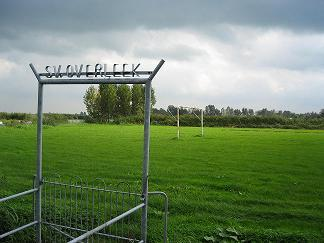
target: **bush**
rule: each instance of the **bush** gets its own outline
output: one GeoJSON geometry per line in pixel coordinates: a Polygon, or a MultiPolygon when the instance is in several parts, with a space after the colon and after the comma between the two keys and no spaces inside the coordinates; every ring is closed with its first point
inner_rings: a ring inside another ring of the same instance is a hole
{"type": "MultiPolygon", "coordinates": [[[[229,127],[252,128],[285,128],[294,129],[298,128],[307,129],[324,129],[324,119],[320,118],[311,118],[307,119],[303,118],[295,118],[291,119],[283,117],[277,116],[204,116],[204,127],[229,127]]],[[[173,117],[164,115],[159,115],[153,114],[151,118],[152,124],[159,125],[163,125],[176,126],[177,122],[173,117]]],[[[180,115],[180,126],[188,126],[197,127],[201,126],[200,119],[192,115],[180,115]]]]}

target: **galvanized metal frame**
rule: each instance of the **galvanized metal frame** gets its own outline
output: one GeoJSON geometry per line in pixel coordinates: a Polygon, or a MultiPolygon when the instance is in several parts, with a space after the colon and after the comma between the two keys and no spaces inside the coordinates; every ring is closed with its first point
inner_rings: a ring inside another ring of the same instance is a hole
{"type": "MultiPolygon", "coordinates": [[[[42,224],[60,233],[58,237],[58,242],[62,242],[66,239],[75,241],[75,233],[83,233],[77,237],[79,241],[83,239],[86,241],[97,240],[101,241],[101,236],[111,239],[122,240],[133,242],[141,242],[141,240],[135,239],[133,234],[130,229],[136,220],[140,215],[130,215],[141,208],[142,202],[142,193],[132,192],[130,185],[123,181],[116,186],[110,185],[107,186],[105,181],[101,178],[97,178],[91,183],[78,177],[70,179],[70,182],[63,182],[60,175],[56,174],[55,177],[43,177],[43,184],[42,204],[43,208],[42,224]],[[115,222],[115,228],[106,228],[115,222]],[[85,222],[91,221],[90,225],[85,222]],[[120,216],[122,212],[125,216],[120,216]],[[87,232],[90,227],[91,232],[87,232]]],[[[163,199],[164,210],[163,225],[163,242],[167,243],[168,197],[163,191],[148,192],[149,198],[158,196],[163,199]]],[[[43,236],[43,241],[57,241],[56,234],[49,233],[43,236]]]]}
{"type": "MultiPolygon", "coordinates": [[[[146,78],[122,77],[124,78],[117,77],[116,72],[112,73],[114,77],[86,78],[48,78],[46,73],[38,73],[32,63],[30,66],[38,82],[38,104],[37,113],[38,117],[37,122],[37,154],[36,169],[35,188],[7,197],[0,199],[0,202],[2,202],[15,198],[33,193],[35,193],[35,206],[34,210],[35,220],[28,224],[24,225],[4,234],[0,235],[0,239],[10,235],[26,228],[36,225],[36,241],[40,243],[42,239],[41,233],[42,215],[42,187],[43,183],[42,168],[42,139],[43,135],[42,131],[43,117],[43,91],[44,85],[61,84],[145,84],[145,97],[144,120],[144,154],[142,168],[142,193],[141,195],[143,203],[126,212],[119,216],[114,220],[118,220],[137,210],[142,209],[141,232],[141,242],[147,243],[147,225],[148,195],[149,157],[150,137],[150,123],[151,101],[151,82],[164,63],[165,61],[162,59],[153,71],[147,71],[137,72],[137,74],[146,75],[150,77],[146,78]]],[[[113,223],[111,220],[84,234],[72,241],[83,239],[90,235],[99,231],[103,228],[113,223]]],[[[81,75],[89,75],[94,73],[87,72],[89,73],[81,73],[81,75]]],[[[133,74],[125,72],[122,74],[133,74]]],[[[62,73],[61,77],[65,77],[62,73]]]]}

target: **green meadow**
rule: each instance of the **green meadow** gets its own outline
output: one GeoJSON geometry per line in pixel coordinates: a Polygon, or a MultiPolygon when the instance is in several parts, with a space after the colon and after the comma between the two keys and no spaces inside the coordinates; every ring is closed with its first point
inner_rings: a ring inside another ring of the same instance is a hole
{"type": "MultiPolygon", "coordinates": [[[[199,137],[200,128],[192,127],[182,127],[180,140],[176,139],[176,127],[151,126],[151,135],[149,191],[164,191],[169,196],[169,236],[172,242],[217,242],[222,240],[235,241],[277,241],[291,242],[302,241],[319,242],[324,240],[324,131],[265,129],[212,128],[205,128],[205,137],[199,137]]],[[[129,182],[134,190],[139,192],[141,177],[143,146],[143,126],[131,125],[84,125],[73,125],[45,126],[43,142],[43,173],[46,177],[56,172],[66,179],[76,175],[90,181],[98,177],[103,178],[108,184],[116,184],[121,181],[129,182]]],[[[0,171],[1,181],[0,196],[5,196],[28,189],[32,186],[32,178],[35,173],[36,149],[36,126],[23,127],[0,127],[0,171]]],[[[150,210],[149,233],[150,242],[161,242],[162,214],[156,213],[162,211],[162,207],[154,203],[154,208],[150,210]]],[[[32,216],[29,196],[18,205],[26,210],[17,212],[32,216]]]]}

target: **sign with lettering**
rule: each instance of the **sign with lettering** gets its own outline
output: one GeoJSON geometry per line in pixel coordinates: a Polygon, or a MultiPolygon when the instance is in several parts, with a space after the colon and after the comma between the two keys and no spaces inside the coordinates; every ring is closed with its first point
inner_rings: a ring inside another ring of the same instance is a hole
{"type": "Polygon", "coordinates": [[[91,78],[96,77],[103,77],[107,78],[112,77],[138,77],[141,75],[149,75],[153,72],[149,71],[139,71],[140,63],[136,64],[113,64],[109,66],[106,64],[99,64],[89,65],[91,64],[83,65],[84,64],[76,65],[68,65],[64,66],[60,65],[56,66],[45,66],[45,73],[39,74],[48,78],[60,78],[64,77],[73,78],[87,77],[91,78]]]}
{"type": "Polygon", "coordinates": [[[154,70],[150,71],[139,70],[141,65],[140,63],[130,64],[125,63],[121,64],[113,64],[109,65],[100,63],[94,64],[58,65],[48,65],[44,67],[44,72],[38,72],[31,62],[30,66],[33,72],[40,84],[98,84],[102,83],[109,84],[146,84],[147,82],[151,82],[158,70],[160,69],[164,62],[163,58],[159,63],[154,70]]]}

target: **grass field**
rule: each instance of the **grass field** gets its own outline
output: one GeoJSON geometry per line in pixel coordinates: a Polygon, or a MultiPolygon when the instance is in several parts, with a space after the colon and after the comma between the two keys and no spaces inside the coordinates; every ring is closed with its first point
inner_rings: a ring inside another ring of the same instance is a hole
{"type": "MultiPolygon", "coordinates": [[[[175,242],[202,242],[205,236],[218,238],[229,228],[238,231],[240,239],[255,241],[324,241],[324,131],[255,129],[205,128],[205,137],[199,137],[199,128],[181,128],[181,140],[176,140],[176,127],[168,127],[152,126],[151,133],[150,190],[160,190],[166,192],[170,199],[170,219],[169,230],[171,237],[176,236],[175,242]]],[[[104,178],[111,183],[127,181],[134,185],[141,179],[141,164],[143,148],[143,127],[132,125],[62,125],[44,128],[43,167],[45,176],[55,171],[64,176],[77,175],[90,180],[99,177],[104,178]]],[[[0,127],[0,176],[5,175],[7,182],[1,188],[1,196],[31,188],[31,176],[35,173],[36,147],[36,126],[18,128],[0,127]]],[[[152,235],[156,232],[155,223],[150,223],[151,242],[160,242],[152,235]]]]}

